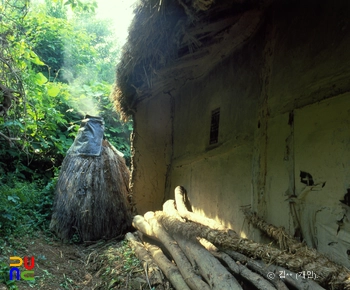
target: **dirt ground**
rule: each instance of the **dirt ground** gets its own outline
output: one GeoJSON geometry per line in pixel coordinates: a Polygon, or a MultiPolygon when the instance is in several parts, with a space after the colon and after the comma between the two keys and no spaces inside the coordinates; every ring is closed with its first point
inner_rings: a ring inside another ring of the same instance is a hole
{"type": "MultiPolygon", "coordinates": [[[[0,254],[1,259],[10,263],[9,256],[30,257],[35,256],[35,265],[34,269],[35,281],[28,281],[21,280],[15,283],[20,290],[35,289],[55,290],[62,289],[99,289],[103,290],[112,289],[132,289],[130,290],[150,289],[147,282],[147,278],[141,265],[126,241],[102,241],[88,245],[63,243],[52,237],[48,237],[41,233],[37,233],[35,238],[24,238],[19,241],[20,245],[17,250],[2,246],[0,254]]],[[[0,282],[0,290],[8,289],[5,284],[0,282]]],[[[23,265],[20,269],[24,269],[23,265]]]]}

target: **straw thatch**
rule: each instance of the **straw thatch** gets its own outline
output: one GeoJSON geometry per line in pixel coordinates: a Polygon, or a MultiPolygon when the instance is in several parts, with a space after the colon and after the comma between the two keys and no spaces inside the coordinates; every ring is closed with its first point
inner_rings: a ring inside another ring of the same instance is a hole
{"type": "Polygon", "coordinates": [[[116,84],[111,96],[117,108],[124,118],[134,113],[137,103],[156,94],[169,92],[184,84],[189,80],[203,76],[207,72],[250,38],[257,29],[260,24],[262,9],[268,0],[262,1],[232,0],[233,1],[216,0],[141,0],[135,9],[135,17],[129,31],[128,41],[124,47],[121,60],[117,67],[116,84]]]}
{"type": "Polygon", "coordinates": [[[126,232],[131,224],[131,216],[128,204],[128,193],[129,171],[123,158],[119,155],[117,151],[107,140],[103,140],[100,156],[88,156],[73,154],[68,154],[64,159],[56,188],[56,192],[50,229],[54,231],[62,240],[70,240],[76,233],[82,241],[90,241],[97,240],[102,238],[107,239],[117,237],[126,232]]]}

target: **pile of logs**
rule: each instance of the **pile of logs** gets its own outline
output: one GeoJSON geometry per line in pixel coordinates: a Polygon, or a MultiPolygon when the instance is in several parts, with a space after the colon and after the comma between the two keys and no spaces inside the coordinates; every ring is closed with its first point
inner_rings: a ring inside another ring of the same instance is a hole
{"type": "Polygon", "coordinates": [[[243,212],[249,221],[276,241],[278,246],[266,245],[242,238],[234,231],[223,226],[215,221],[196,214],[188,210],[185,204],[186,192],[182,187],[178,186],[175,190],[175,200],[169,200],[164,203],[162,211],[148,212],[143,216],[138,215],[134,217],[133,224],[142,240],[142,243],[130,232],[126,236],[147,271],[150,285],[162,284],[162,273],[166,276],[174,288],[179,290],[240,289],[259,289],[263,290],[276,289],[345,289],[350,290],[350,270],[333,262],[323,255],[301,243],[297,242],[282,229],[269,225],[247,210],[243,212]]]}

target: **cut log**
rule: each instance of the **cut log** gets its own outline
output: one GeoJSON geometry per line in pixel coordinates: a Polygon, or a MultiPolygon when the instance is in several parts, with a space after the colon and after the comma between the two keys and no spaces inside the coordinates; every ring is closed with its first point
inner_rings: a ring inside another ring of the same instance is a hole
{"type": "Polygon", "coordinates": [[[239,263],[237,263],[228,255],[222,252],[214,252],[214,256],[218,258],[219,260],[224,262],[230,268],[232,272],[241,277],[245,280],[249,282],[253,285],[254,285],[256,289],[263,290],[275,290],[276,288],[269,282],[257,273],[253,272],[249,269],[243,265],[239,263]]]}
{"type": "MultiPolygon", "coordinates": [[[[233,260],[229,255],[223,252],[218,251],[216,247],[205,239],[200,239],[200,243],[215,257],[219,260],[226,264],[233,274],[237,277],[243,278],[245,280],[250,282],[256,289],[261,290],[274,290],[276,289],[270,282],[265,279],[266,275],[262,276],[252,271],[242,264],[233,260]]],[[[289,290],[286,287],[285,290],[289,290]]]]}
{"type": "Polygon", "coordinates": [[[125,236],[125,237],[129,242],[136,255],[141,262],[142,265],[147,275],[149,281],[148,281],[151,286],[158,285],[157,289],[162,289],[158,287],[163,284],[163,278],[162,274],[157,265],[152,258],[150,254],[145,248],[142,243],[137,240],[133,234],[129,232],[125,236]]]}
{"type": "Polygon", "coordinates": [[[185,189],[181,186],[177,186],[175,189],[175,198],[176,206],[177,210],[181,216],[182,217],[188,220],[202,224],[207,226],[213,229],[220,230],[228,230],[227,228],[212,219],[207,218],[194,213],[189,211],[186,206],[186,193],[185,189]]]}
{"type": "MultiPolygon", "coordinates": [[[[317,252],[313,249],[308,248],[305,244],[300,242],[296,240],[290,235],[281,227],[277,227],[273,225],[269,224],[248,209],[243,209],[243,212],[248,220],[251,224],[259,229],[267,235],[275,240],[278,244],[281,249],[284,249],[293,254],[312,253],[312,255],[317,254],[317,259],[321,260],[328,265],[330,265],[330,260],[321,254],[317,252]]],[[[288,284],[298,289],[320,289],[318,285],[314,281],[310,279],[301,279],[305,272],[311,272],[315,274],[320,273],[323,269],[319,268],[324,266],[315,264],[307,267],[308,271],[306,270],[302,271],[299,279],[297,279],[298,273],[289,273],[285,279],[288,284]]],[[[285,268],[279,267],[281,273],[286,272],[285,268]]],[[[348,279],[346,279],[346,283],[349,283],[350,274],[348,274],[348,279]]],[[[336,264],[332,264],[337,267],[342,268],[336,264]]],[[[330,285],[334,282],[330,281],[330,285]]],[[[343,287],[350,287],[349,285],[343,287]]],[[[345,270],[343,274],[345,275],[345,270]]],[[[341,273],[338,274],[341,276],[341,273]]]]}
{"type": "Polygon", "coordinates": [[[132,222],[133,227],[137,229],[144,234],[145,234],[150,237],[159,241],[159,239],[155,236],[151,227],[148,222],[144,219],[144,217],[140,215],[135,215],[132,222]]]}
{"type": "Polygon", "coordinates": [[[180,221],[184,222],[185,221],[180,215],[177,209],[176,208],[176,204],[174,200],[170,199],[163,204],[163,212],[170,216],[171,216],[179,220],[180,221]]]}
{"type": "Polygon", "coordinates": [[[155,237],[162,242],[162,243],[167,249],[169,251],[188,286],[193,290],[210,290],[210,288],[194,271],[190,263],[183,252],[177,244],[156,220],[152,218],[153,213],[149,212],[144,215],[148,218],[149,223],[141,216],[139,216],[133,220],[133,226],[135,227],[148,236],[155,237]]]}
{"type": "Polygon", "coordinates": [[[170,234],[181,234],[187,237],[200,237],[206,239],[223,251],[228,250],[232,250],[240,252],[250,257],[263,259],[266,263],[272,263],[288,269],[294,272],[313,271],[318,276],[314,279],[321,285],[328,287],[332,287],[335,289],[343,289],[350,290],[350,271],[344,267],[334,263],[324,256],[314,250],[309,249],[305,247],[301,248],[294,254],[288,253],[272,247],[268,245],[260,244],[247,239],[240,238],[238,234],[232,231],[228,233],[224,231],[214,230],[206,226],[191,222],[183,223],[173,218],[168,216],[161,212],[157,212],[157,218],[164,226],[170,234]]]}
{"type": "Polygon", "coordinates": [[[264,262],[260,261],[251,261],[251,264],[255,264],[256,269],[257,267],[264,268],[269,274],[270,275],[274,275],[279,277],[284,281],[286,285],[293,289],[302,290],[325,290],[325,289],[310,278],[305,277],[303,279],[302,274],[293,272],[289,270],[279,266],[273,265],[266,265],[264,262]]]}
{"type": "Polygon", "coordinates": [[[253,262],[263,267],[270,273],[273,273],[278,276],[282,278],[286,285],[293,289],[302,290],[324,290],[326,289],[322,287],[314,281],[313,282],[313,277],[309,278],[305,277],[305,278],[302,277],[302,273],[296,273],[279,266],[273,265],[267,265],[264,263],[260,261],[255,261],[253,262]]]}
{"type": "Polygon", "coordinates": [[[275,286],[277,290],[288,290],[287,286],[285,284],[279,277],[276,273],[271,274],[263,265],[252,259],[251,259],[244,255],[240,253],[230,250],[228,250],[225,252],[235,260],[241,263],[246,265],[248,268],[264,277],[267,277],[271,283],[275,286]]]}
{"type": "MultiPolygon", "coordinates": [[[[198,267],[199,271],[203,277],[213,289],[232,289],[226,287],[234,287],[233,289],[241,289],[241,287],[236,279],[220,264],[218,260],[201,245],[196,239],[188,240],[180,235],[175,235],[174,238],[178,243],[181,249],[183,250],[194,266],[198,267]]],[[[183,221],[182,217],[179,214],[175,207],[175,203],[173,200],[169,200],[163,204],[163,211],[168,213],[174,218],[180,221],[183,221]]]]}
{"type": "Polygon", "coordinates": [[[154,260],[158,265],[168,279],[171,283],[174,288],[178,290],[190,290],[183,278],[179,270],[174,264],[170,262],[159,247],[147,242],[144,242],[145,245],[147,249],[151,254],[154,260]]]}
{"type": "Polygon", "coordinates": [[[175,234],[174,238],[177,242],[188,258],[192,261],[192,265],[197,268],[202,277],[206,280],[209,285],[213,290],[231,289],[243,289],[238,282],[227,270],[223,265],[194,238],[189,239],[179,234],[175,234]]]}
{"type": "Polygon", "coordinates": [[[325,289],[311,279],[306,280],[299,277],[298,279],[298,274],[281,267],[277,268],[270,267],[263,262],[254,260],[240,253],[231,250],[227,250],[226,253],[234,259],[240,262],[245,264],[250,269],[260,274],[265,277],[268,277],[270,282],[275,286],[277,290],[285,290],[289,289],[286,285],[298,290],[309,289],[320,290],[325,289]]]}

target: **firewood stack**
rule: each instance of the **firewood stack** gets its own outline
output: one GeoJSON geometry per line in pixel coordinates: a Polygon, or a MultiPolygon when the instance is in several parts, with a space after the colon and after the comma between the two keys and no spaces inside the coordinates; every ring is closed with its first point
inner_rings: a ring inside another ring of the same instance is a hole
{"type": "Polygon", "coordinates": [[[138,257],[142,261],[149,279],[149,286],[159,285],[155,289],[165,289],[162,285],[162,273],[158,270],[158,266],[176,290],[183,290],[190,289],[195,290],[218,289],[265,289],[345,289],[350,290],[350,270],[333,262],[323,255],[301,243],[297,242],[282,229],[266,223],[248,210],[243,211],[249,221],[276,241],[279,247],[259,243],[246,239],[241,238],[236,232],[223,226],[215,221],[198,215],[189,211],[185,205],[186,191],[179,185],[175,190],[175,200],[167,200],[163,206],[163,211],[147,212],[144,216],[138,215],[133,218],[133,225],[138,231],[136,235],[142,239],[141,243],[131,232],[126,235],[138,257]]]}

